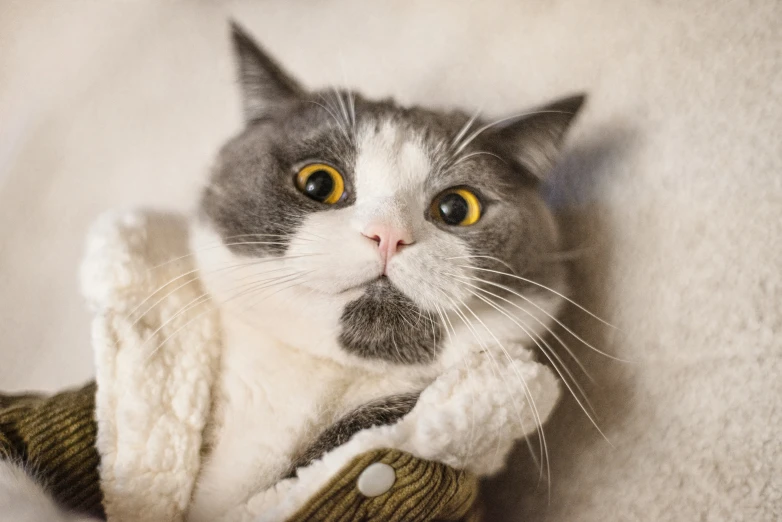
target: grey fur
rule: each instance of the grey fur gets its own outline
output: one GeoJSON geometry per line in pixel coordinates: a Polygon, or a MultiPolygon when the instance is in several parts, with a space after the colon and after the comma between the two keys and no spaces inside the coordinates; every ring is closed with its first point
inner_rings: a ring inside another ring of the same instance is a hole
{"type": "Polygon", "coordinates": [[[237,59],[239,81],[241,85],[245,119],[251,121],[262,119],[272,107],[297,97],[303,92],[299,84],[283,70],[275,60],[261,50],[257,43],[235,23],[231,23],[232,37],[234,49],[237,59]]]}
{"type": "Polygon", "coordinates": [[[293,477],[297,468],[307,465],[333,449],[347,442],[355,433],[373,426],[393,424],[410,412],[417,402],[419,393],[411,393],[392,396],[383,398],[364,405],[343,417],[326,430],[304,451],[294,459],[291,470],[287,476],[293,477]]]}
{"type": "MultiPolygon", "coordinates": [[[[352,136],[338,116],[336,95],[334,91],[311,92],[303,90],[276,62],[264,54],[243,31],[234,26],[233,33],[247,124],[243,131],[223,147],[201,201],[202,214],[213,224],[233,252],[242,256],[261,257],[283,255],[306,214],[350,206],[355,202],[354,172],[357,150],[352,136]],[[330,208],[303,196],[293,185],[297,165],[314,158],[335,165],[345,178],[346,197],[330,208]],[[252,235],[275,244],[233,245],[232,237],[252,235]]],[[[561,267],[546,261],[546,255],[557,248],[555,230],[547,223],[548,213],[538,193],[538,185],[551,167],[568,126],[584,101],[584,96],[571,97],[523,115],[492,124],[479,120],[466,126],[471,117],[460,111],[442,112],[419,107],[401,107],[391,100],[372,101],[352,92],[357,125],[377,125],[387,120],[421,138],[433,166],[424,190],[430,199],[449,187],[464,185],[473,188],[483,202],[483,218],[470,227],[449,227],[431,219],[427,212],[426,219],[462,240],[475,257],[464,260],[464,264],[496,270],[511,270],[546,285],[560,275],[561,267]],[[454,145],[454,138],[466,127],[464,138],[454,145]]],[[[439,319],[431,317],[384,278],[368,286],[364,295],[347,305],[342,314],[340,341],[345,350],[361,357],[405,364],[425,363],[438,356],[443,329],[439,319]]],[[[529,291],[519,280],[483,271],[479,276],[495,283],[529,291]]],[[[480,283],[487,290],[498,293],[498,287],[480,283]]]]}
{"type": "Polygon", "coordinates": [[[385,277],[370,285],[364,295],[348,304],[341,317],[342,329],[339,339],[342,346],[346,351],[365,358],[384,360],[397,363],[410,364],[422,363],[435,360],[438,353],[438,346],[442,336],[442,328],[440,322],[424,314],[417,314],[415,304],[397,289],[385,277]]]}

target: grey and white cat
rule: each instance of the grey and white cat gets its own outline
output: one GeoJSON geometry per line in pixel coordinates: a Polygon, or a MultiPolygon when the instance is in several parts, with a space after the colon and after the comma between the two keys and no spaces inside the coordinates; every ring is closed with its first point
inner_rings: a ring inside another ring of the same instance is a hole
{"type": "Polygon", "coordinates": [[[232,28],[246,125],[220,152],[192,223],[192,245],[206,289],[220,306],[224,335],[221,377],[214,407],[214,421],[207,432],[208,448],[188,517],[190,521],[210,521],[255,492],[268,487],[366,427],[394,421],[409,412],[421,390],[468,354],[494,350],[500,340],[508,351],[534,348],[534,338],[548,328],[561,304],[565,270],[549,256],[559,248],[556,224],[537,189],[552,167],[565,133],[583,101],[583,96],[567,98],[542,108],[496,122],[487,122],[463,112],[399,106],[392,100],[372,101],[350,90],[306,90],[237,27],[232,28]]]}

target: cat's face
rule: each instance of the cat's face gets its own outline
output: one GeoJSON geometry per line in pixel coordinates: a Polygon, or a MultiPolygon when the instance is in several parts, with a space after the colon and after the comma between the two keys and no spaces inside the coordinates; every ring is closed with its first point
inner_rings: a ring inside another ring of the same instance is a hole
{"type": "MultiPolygon", "coordinates": [[[[582,99],[569,99],[528,116],[490,127],[464,113],[400,107],[391,101],[370,101],[354,93],[341,91],[305,92],[237,29],[234,38],[239,60],[247,123],[245,129],[222,149],[201,203],[201,219],[195,235],[202,273],[211,293],[231,311],[288,344],[339,359],[380,363],[429,365],[442,359],[454,360],[469,346],[480,347],[488,335],[484,328],[507,338],[506,330],[523,307],[533,315],[517,317],[535,332],[541,315],[531,304],[552,311],[557,301],[534,285],[501,273],[512,273],[553,288],[561,286],[562,270],[546,258],[557,249],[556,228],[537,191],[538,179],[547,171],[565,130],[582,99]]],[[[517,323],[511,330],[524,337],[517,323]]]]}

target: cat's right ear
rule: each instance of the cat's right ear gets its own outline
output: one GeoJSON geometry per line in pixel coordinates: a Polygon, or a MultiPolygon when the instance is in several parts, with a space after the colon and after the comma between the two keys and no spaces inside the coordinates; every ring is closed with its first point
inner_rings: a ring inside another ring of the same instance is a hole
{"type": "Polygon", "coordinates": [[[263,118],[276,106],[296,98],[302,96],[303,90],[299,85],[274,59],[267,55],[257,43],[234,21],[230,23],[235,57],[238,68],[237,72],[241,90],[245,121],[249,122],[263,118]]]}

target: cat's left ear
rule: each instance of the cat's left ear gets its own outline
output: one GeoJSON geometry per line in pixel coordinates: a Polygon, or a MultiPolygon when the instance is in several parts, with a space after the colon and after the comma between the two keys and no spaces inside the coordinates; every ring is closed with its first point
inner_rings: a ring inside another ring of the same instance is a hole
{"type": "Polygon", "coordinates": [[[231,29],[234,52],[238,68],[237,72],[241,90],[245,120],[249,122],[263,118],[271,110],[275,107],[302,96],[304,91],[296,81],[271,57],[235,22],[231,22],[231,29]]]}
{"type": "Polygon", "coordinates": [[[493,138],[500,148],[504,156],[517,164],[523,170],[539,179],[546,179],[558,156],[562,143],[567,131],[586,100],[586,94],[580,94],[556,101],[552,103],[527,112],[495,126],[493,130],[493,138]]]}

